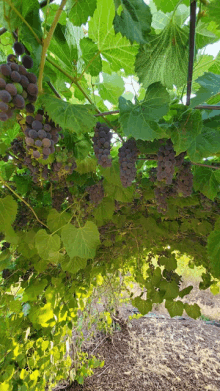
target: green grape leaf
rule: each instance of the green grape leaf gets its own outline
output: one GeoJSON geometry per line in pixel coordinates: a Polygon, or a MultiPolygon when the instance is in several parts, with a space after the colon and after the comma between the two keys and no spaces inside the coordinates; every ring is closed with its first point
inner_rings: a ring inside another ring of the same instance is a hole
{"type": "Polygon", "coordinates": [[[169,108],[169,95],[165,87],[162,86],[161,83],[154,83],[148,87],[144,100],[135,104],[129,101],[122,97],[119,98],[120,122],[122,126],[123,131],[126,136],[132,136],[138,139],[152,141],[156,138],[163,138],[163,132],[155,122],[164,116],[168,112],[169,108]]]}
{"type": "Polygon", "coordinates": [[[101,55],[110,63],[112,70],[116,72],[123,68],[127,76],[134,73],[134,66],[135,56],[137,54],[138,46],[139,45],[135,44],[131,45],[128,39],[124,37],[119,33],[115,34],[113,22],[115,15],[115,8],[113,0],[97,0],[97,7],[92,18],[90,19],[89,24],[89,36],[93,41],[97,43],[98,49],[101,55]]]}
{"type": "Polygon", "coordinates": [[[102,168],[100,169],[103,176],[105,178],[103,184],[105,192],[106,195],[111,198],[117,201],[124,202],[131,202],[133,198],[134,193],[134,189],[133,186],[127,187],[129,188],[124,188],[121,183],[120,176],[120,172],[119,165],[117,160],[114,160],[111,167],[106,168],[104,169],[102,168]]]}
{"type": "MultiPolygon", "coordinates": [[[[174,11],[175,6],[179,3],[179,0],[165,0],[167,1],[161,0],[154,0],[155,6],[156,4],[157,9],[163,11],[165,13],[169,12],[174,11]]],[[[188,6],[189,6],[189,4],[188,0],[183,0],[182,3],[188,6]]]]}
{"type": "Polygon", "coordinates": [[[144,315],[151,311],[152,309],[152,304],[151,300],[147,299],[148,300],[143,300],[139,297],[137,297],[133,300],[132,301],[132,305],[137,308],[142,315],[144,315]]]}
{"type": "Polygon", "coordinates": [[[56,234],[52,236],[47,234],[46,230],[42,229],[40,229],[37,233],[35,237],[35,245],[37,249],[38,253],[43,260],[50,260],[50,262],[57,262],[59,258],[60,242],[60,237],[56,234]]]}
{"type": "Polygon", "coordinates": [[[114,22],[115,31],[116,33],[120,32],[122,35],[127,37],[131,42],[135,41],[141,44],[146,43],[148,39],[148,35],[151,30],[151,24],[152,18],[149,5],[145,4],[143,0],[130,0],[122,2],[122,11],[119,16],[116,10],[114,22]]]}
{"type": "Polygon", "coordinates": [[[146,88],[151,84],[155,82],[160,82],[169,89],[173,89],[173,85],[180,87],[184,85],[187,79],[188,59],[188,31],[179,27],[171,18],[169,23],[159,34],[150,36],[148,44],[140,46],[135,65],[135,70],[139,78],[139,83],[142,83],[144,88],[146,88]]]}
{"type": "Polygon", "coordinates": [[[98,222],[102,222],[106,220],[111,220],[112,217],[115,209],[115,205],[114,200],[113,200],[110,198],[104,198],[100,204],[98,205],[94,211],[94,216],[97,221],[98,222]]]}
{"type": "Polygon", "coordinates": [[[69,213],[65,212],[63,212],[59,213],[56,209],[51,209],[48,215],[47,220],[47,224],[51,232],[53,232],[59,229],[65,225],[67,224],[71,217],[69,213]]]}
{"type": "Polygon", "coordinates": [[[190,305],[186,303],[184,305],[185,312],[186,310],[187,315],[194,319],[199,318],[197,317],[201,316],[200,307],[196,304],[190,305]]]}
{"type": "Polygon", "coordinates": [[[53,311],[51,307],[51,303],[48,303],[43,306],[44,307],[39,307],[35,308],[35,306],[32,307],[30,313],[29,311],[28,317],[33,324],[38,324],[43,327],[48,327],[48,322],[51,318],[51,321],[54,317],[53,311]]]}
{"type": "Polygon", "coordinates": [[[85,174],[91,172],[95,172],[96,170],[97,163],[97,159],[93,157],[88,156],[81,160],[76,159],[77,168],[74,170],[80,174],[85,174]]]}
{"type": "Polygon", "coordinates": [[[196,106],[206,102],[209,99],[220,92],[220,75],[217,75],[211,72],[205,72],[203,76],[199,77],[196,81],[200,86],[199,90],[196,93],[196,97],[192,98],[191,102],[189,107],[193,108],[196,106]]]}
{"type": "Polygon", "coordinates": [[[210,259],[210,264],[212,271],[213,275],[218,278],[220,277],[220,230],[215,230],[211,232],[211,233],[208,237],[207,251],[210,259]]]}
{"type": "Polygon", "coordinates": [[[213,155],[220,152],[220,131],[217,129],[213,129],[204,127],[202,131],[193,141],[187,150],[187,155],[188,153],[189,159],[193,162],[198,162],[202,161],[202,159],[213,155]]]}
{"type": "Polygon", "coordinates": [[[218,28],[220,28],[220,21],[219,23],[220,17],[220,5],[218,0],[214,0],[210,2],[212,3],[206,2],[208,3],[207,6],[206,11],[207,9],[207,21],[215,21],[217,25],[218,28]]]}
{"type": "Polygon", "coordinates": [[[199,191],[212,200],[214,200],[218,193],[220,188],[220,174],[219,170],[213,170],[209,168],[205,167],[194,166],[193,169],[193,188],[197,191],[199,191]]]}
{"type": "Polygon", "coordinates": [[[102,82],[96,84],[97,87],[99,91],[99,93],[103,100],[107,100],[113,104],[116,105],[118,104],[118,99],[120,95],[122,95],[125,89],[124,86],[124,82],[121,76],[120,77],[117,73],[113,72],[110,76],[106,73],[102,73],[103,78],[102,82]]]}
{"type": "Polygon", "coordinates": [[[201,113],[197,110],[191,111],[191,110],[184,113],[183,112],[179,126],[173,126],[172,130],[171,131],[171,139],[174,145],[174,149],[175,149],[177,155],[178,155],[182,152],[186,151],[190,146],[195,138],[201,133],[202,127],[202,118],[201,113]]]}
{"type": "Polygon", "coordinates": [[[166,300],[165,305],[171,317],[180,316],[182,316],[184,308],[184,304],[180,301],[166,300]]]}
{"type": "Polygon", "coordinates": [[[194,286],[189,286],[185,288],[179,292],[179,297],[183,298],[186,294],[187,295],[192,291],[193,287],[194,286]]]}
{"type": "Polygon", "coordinates": [[[35,9],[39,9],[39,4],[38,0],[30,0],[28,1],[23,1],[22,4],[22,16],[25,18],[26,15],[31,11],[35,9]]]}
{"type": "Polygon", "coordinates": [[[26,288],[23,294],[22,301],[24,302],[29,301],[33,301],[37,300],[37,296],[43,293],[44,289],[48,283],[49,282],[45,279],[43,279],[39,281],[39,279],[34,280],[36,281],[30,281],[30,285],[26,288]]]}
{"type": "Polygon", "coordinates": [[[23,195],[27,193],[31,188],[31,186],[32,182],[30,177],[25,177],[21,175],[15,175],[17,176],[13,176],[13,181],[15,182],[17,190],[18,193],[23,195]]]}
{"type": "Polygon", "coordinates": [[[179,290],[178,286],[175,281],[168,282],[166,281],[162,281],[160,285],[160,290],[165,291],[164,298],[165,299],[175,299],[179,294],[179,290]]]}
{"type": "Polygon", "coordinates": [[[39,103],[43,105],[50,118],[52,118],[54,122],[60,126],[78,134],[85,133],[92,130],[90,129],[94,126],[96,122],[95,118],[89,111],[90,106],[86,105],[82,105],[78,104],[74,105],[59,99],[53,96],[48,95],[44,94],[39,97],[39,103]]]}
{"type": "Polygon", "coordinates": [[[67,5],[66,7],[68,11],[68,16],[69,20],[73,23],[74,26],[81,26],[82,24],[86,24],[87,21],[89,16],[92,16],[96,8],[97,2],[97,0],[80,0],[80,2],[77,0],[69,0],[67,1],[67,5]]]}
{"type": "Polygon", "coordinates": [[[13,198],[13,197],[9,195],[3,198],[0,198],[0,232],[4,232],[8,231],[11,227],[11,225],[14,221],[17,213],[17,203],[13,198]]]}
{"type": "Polygon", "coordinates": [[[175,270],[177,267],[177,262],[174,254],[170,254],[169,258],[164,256],[159,258],[160,265],[165,266],[166,270],[171,271],[171,270],[175,270]]]}
{"type": "Polygon", "coordinates": [[[92,76],[98,76],[102,69],[102,63],[100,55],[98,49],[97,45],[89,38],[83,38],[80,42],[80,46],[82,53],[82,57],[84,61],[85,65],[86,72],[90,74],[92,76]]]}
{"type": "Polygon", "coordinates": [[[99,232],[96,225],[92,221],[87,221],[84,227],[77,228],[70,224],[66,225],[62,230],[61,236],[63,243],[70,258],[77,257],[88,259],[90,258],[94,258],[96,253],[96,248],[99,246],[100,242],[99,236],[99,232]]]}
{"type": "Polygon", "coordinates": [[[78,257],[70,258],[67,256],[65,256],[61,261],[61,266],[63,271],[66,271],[73,274],[77,273],[80,269],[84,269],[85,268],[87,264],[87,260],[78,257]]]}

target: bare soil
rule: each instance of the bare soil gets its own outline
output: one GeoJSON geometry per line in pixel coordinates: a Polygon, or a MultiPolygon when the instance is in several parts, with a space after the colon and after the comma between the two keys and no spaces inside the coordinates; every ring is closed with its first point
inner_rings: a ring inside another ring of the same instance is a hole
{"type": "MultiPolygon", "coordinates": [[[[153,391],[157,390],[164,391],[203,391],[207,390],[214,391],[220,391],[220,326],[220,295],[213,296],[210,291],[200,291],[194,282],[193,294],[185,299],[188,303],[199,303],[203,314],[216,321],[215,325],[204,321],[191,319],[185,314],[181,317],[171,318],[163,305],[156,306],[152,313],[138,319],[127,320],[135,309],[131,304],[122,304],[119,308],[117,318],[121,327],[121,331],[115,331],[112,336],[107,337],[102,333],[98,333],[86,350],[90,355],[94,355],[101,360],[105,360],[105,367],[96,369],[91,377],[86,378],[83,385],[74,384],[68,389],[72,391],[153,391]]],[[[135,296],[140,293],[136,286],[135,296]]]]}

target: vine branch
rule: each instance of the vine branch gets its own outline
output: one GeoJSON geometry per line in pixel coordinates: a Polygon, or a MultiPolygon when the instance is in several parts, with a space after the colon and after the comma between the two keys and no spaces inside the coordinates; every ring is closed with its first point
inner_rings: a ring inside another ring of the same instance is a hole
{"type": "Polygon", "coordinates": [[[34,210],[33,209],[30,205],[29,203],[28,203],[15,192],[3,179],[3,178],[0,177],[0,180],[3,184],[5,186],[18,198],[31,210],[34,215],[36,219],[39,223],[47,228],[49,227],[41,221],[38,217],[34,210]]]}
{"type": "Polygon", "coordinates": [[[190,100],[192,84],[193,66],[194,56],[195,38],[196,18],[196,0],[191,2],[190,7],[190,28],[189,47],[189,58],[188,71],[187,90],[187,94],[186,105],[189,106],[190,104],[190,100]]]}
{"type": "Polygon", "coordinates": [[[54,93],[59,99],[62,99],[60,95],[53,85],[49,80],[47,83],[48,85],[54,93]]]}
{"type": "Polygon", "coordinates": [[[212,166],[213,165],[208,165],[200,163],[197,163],[191,162],[191,164],[204,167],[210,168],[218,170],[220,170],[220,167],[212,166]]]}
{"type": "Polygon", "coordinates": [[[49,31],[46,38],[43,41],[43,46],[42,50],[40,68],[38,82],[39,92],[42,92],[43,88],[42,84],[43,80],[43,73],[46,60],[46,56],[48,48],[49,48],[50,42],[53,36],[53,34],[58,22],[64,7],[67,1],[68,0],[62,0],[61,4],[58,9],[56,13],[53,21],[49,31]]]}

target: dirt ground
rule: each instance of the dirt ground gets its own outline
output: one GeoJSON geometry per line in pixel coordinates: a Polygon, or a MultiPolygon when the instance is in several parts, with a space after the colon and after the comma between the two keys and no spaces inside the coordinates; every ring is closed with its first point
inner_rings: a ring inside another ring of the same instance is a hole
{"type": "MultiPolygon", "coordinates": [[[[119,308],[117,318],[121,324],[121,330],[114,332],[112,336],[106,337],[103,332],[98,333],[85,350],[90,355],[94,355],[101,360],[105,360],[105,367],[96,369],[91,377],[86,378],[83,385],[74,384],[66,390],[75,391],[156,391],[154,390],[167,391],[181,390],[188,391],[220,391],[220,295],[213,296],[210,291],[200,291],[194,283],[194,292],[185,299],[188,303],[199,303],[203,315],[215,320],[214,325],[203,320],[195,320],[190,318],[184,313],[182,317],[171,318],[163,305],[157,306],[148,314],[138,319],[128,320],[129,315],[135,314],[135,309],[131,304],[123,303],[119,308]]],[[[137,287],[134,287],[135,295],[139,294],[137,287]]]]}

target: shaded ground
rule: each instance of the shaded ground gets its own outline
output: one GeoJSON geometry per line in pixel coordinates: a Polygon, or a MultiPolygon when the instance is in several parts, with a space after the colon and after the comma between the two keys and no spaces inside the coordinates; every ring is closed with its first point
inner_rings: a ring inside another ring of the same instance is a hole
{"type": "MultiPolygon", "coordinates": [[[[210,291],[200,291],[194,282],[194,288],[192,294],[185,299],[188,303],[199,303],[203,315],[215,320],[215,322],[207,322],[200,320],[193,320],[184,313],[182,317],[171,318],[163,305],[155,306],[152,312],[139,319],[128,320],[129,315],[135,314],[135,308],[130,304],[121,304],[116,318],[121,322],[121,330],[114,332],[113,336],[107,337],[101,331],[85,345],[84,350],[100,359],[105,361],[105,366],[94,370],[94,375],[85,379],[84,385],[73,384],[68,390],[75,391],[151,391],[159,390],[164,391],[184,390],[189,391],[220,391],[220,295],[213,296],[210,291]]],[[[135,286],[132,290],[136,296],[140,294],[140,290],[135,286]]],[[[103,306],[95,303],[96,310],[103,311],[103,306]]]]}

